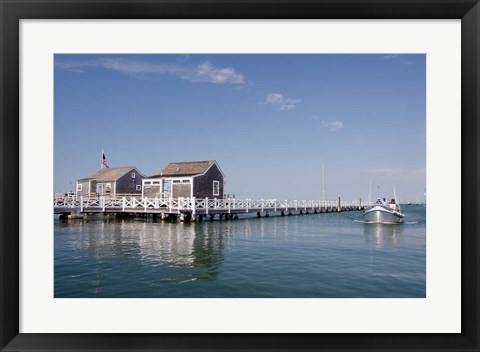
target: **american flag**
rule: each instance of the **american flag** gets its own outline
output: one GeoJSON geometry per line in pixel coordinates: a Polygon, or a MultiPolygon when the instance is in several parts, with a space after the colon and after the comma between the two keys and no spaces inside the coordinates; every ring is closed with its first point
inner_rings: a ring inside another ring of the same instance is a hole
{"type": "Polygon", "coordinates": [[[109,167],[107,163],[107,160],[104,153],[102,153],[102,158],[101,162],[103,166],[104,165],[106,168],[110,168],[109,167]]]}

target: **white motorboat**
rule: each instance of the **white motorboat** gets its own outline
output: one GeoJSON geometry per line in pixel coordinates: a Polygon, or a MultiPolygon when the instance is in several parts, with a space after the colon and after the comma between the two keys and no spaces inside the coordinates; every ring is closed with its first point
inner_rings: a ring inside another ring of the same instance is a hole
{"type": "Polygon", "coordinates": [[[377,223],[400,223],[405,216],[401,211],[400,206],[396,202],[394,198],[389,202],[387,203],[384,197],[383,201],[378,198],[376,202],[371,206],[367,208],[364,212],[364,219],[366,222],[377,223]]]}

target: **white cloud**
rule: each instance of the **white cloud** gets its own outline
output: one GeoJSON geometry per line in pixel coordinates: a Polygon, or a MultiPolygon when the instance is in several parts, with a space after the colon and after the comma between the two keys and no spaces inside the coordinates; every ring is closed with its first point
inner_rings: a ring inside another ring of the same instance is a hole
{"type": "Polygon", "coordinates": [[[276,93],[271,93],[267,95],[265,103],[266,104],[270,105],[281,111],[291,111],[295,109],[297,104],[301,102],[301,101],[302,100],[289,98],[280,94],[276,93]]]}
{"type": "Polygon", "coordinates": [[[393,54],[388,54],[383,56],[384,59],[387,60],[396,59],[394,60],[398,62],[407,65],[412,65],[416,64],[412,61],[405,58],[407,57],[405,55],[393,54]]]}
{"type": "Polygon", "coordinates": [[[386,54],[388,55],[384,55],[383,58],[387,60],[392,59],[399,57],[399,55],[397,54],[386,54]]]}
{"type": "Polygon", "coordinates": [[[96,60],[71,62],[65,61],[55,61],[56,67],[62,69],[74,72],[83,72],[85,68],[92,67],[99,67],[119,72],[136,77],[141,79],[152,78],[168,75],[176,77],[180,79],[192,82],[204,82],[218,84],[230,84],[239,85],[245,83],[244,76],[233,69],[229,67],[216,67],[207,61],[195,66],[190,64],[190,66],[177,64],[158,64],[121,58],[100,58],[96,60]]]}
{"type": "Polygon", "coordinates": [[[210,62],[207,61],[197,66],[195,70],[187,72],[183,76],[185,79],[193,81],[201,81],[220,84],[230,83],[235,84],[241,84],[245,83],[244,78],[241,74],[236,72],[233,68],[228,67],[224,68],[217,68],[212,66],[210,62]]]}
{"type": "Polygon", "coordinates": [[[332,121],[321,121],[322,125],[328,128],[332,131],[335,131],[340,129],[344,127],[344,123],[342,121],[338,121],[334,120],[332,121]]]}

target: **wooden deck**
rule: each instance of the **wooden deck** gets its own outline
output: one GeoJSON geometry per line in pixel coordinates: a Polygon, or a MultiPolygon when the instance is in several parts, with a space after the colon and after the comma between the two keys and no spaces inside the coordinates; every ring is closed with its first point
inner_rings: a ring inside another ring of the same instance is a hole
{"type": "Polygon", "coordinates": [[[257,200],[249,199],[230,199],[166,198],[142,198],[132,197],[110,198],[103,197],[85,198],[81,197],[76,199],[60,198],[54,198],[54,213],[67,215],[95,213],[134,214],[150,214],[165,217],[178,217],[182,220],[186,219],[199,220],[208,215],[212,220],[215,215],[227,218],[243,213],[255,213],[259,216],[268,216],[276,212],[282,215],[317,213],[361,210],[366,207],[359,201],[343,201],[339,199],[335,201],[313,200],[288,200],[266,199],[257,200]]]}

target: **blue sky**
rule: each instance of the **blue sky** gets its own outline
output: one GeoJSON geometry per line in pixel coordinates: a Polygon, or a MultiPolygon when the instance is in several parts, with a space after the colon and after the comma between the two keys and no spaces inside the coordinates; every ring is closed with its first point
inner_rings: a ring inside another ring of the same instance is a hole
{"type": "Polygon", "coordinates": [[[368,198],[370,180],[374,198],[379,185],[382,196],[391,196],[394,185],[400,200],[423,200],[426,160],[426,68],[425,55],[366,54],[352,55],[245,55],[87,55],[55,54],[54,129],[54,189],[58,192],[74,189],[76,180],[90,175],[100,168],[100,156],[103,148],[110,167],[134,165],[146,175],[154,175],[169,162],[216,159],[227,177],[226,192],[241,198],[322,199],[322,163],[325,167],[325,196],[331,200],[339,194],[345,199],[368,198]]]}

